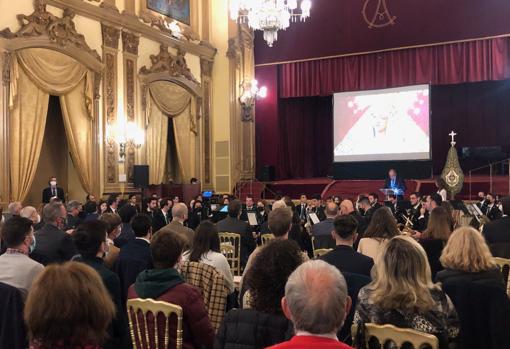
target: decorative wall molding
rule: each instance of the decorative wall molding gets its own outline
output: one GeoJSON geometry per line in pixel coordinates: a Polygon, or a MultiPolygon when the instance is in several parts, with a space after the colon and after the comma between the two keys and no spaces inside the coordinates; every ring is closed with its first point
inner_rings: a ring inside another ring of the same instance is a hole
{"type": "Polygon", "coordinates": [[[201,177],[203,180],[204,189],[208,189],[212,188],[212,147],[211,136],[212,132],[211,127],[212,93],[212,76],[213,62],[205,59],[200,59],[201,71],[201,81],[203,93],[202,104],[202,138],[203,158],[201,162],[202,166],[202,173],[201,177]]]}
{"type": "Polygon", "coordinates": [[[131,32],[138,33],[142,36],[170,47],[180,47],[187,52],[202,57],[213,59],[217,50],[204,40],[198,43],[190,41],[178,39],[172,36],[170,31],[166,28],[154,28],[149,25],[143,23],[136,17],[127,13],[120,13],[113,11],[104,11],[104,9],[81,0],[46,0],[47,3],[56,7],[64,9],[68,8],[78,14],[101,22],[120,27],[131,32]]]}
{"type": "MultiPolygon", "coordinates": [[[[136,82],[137,66],[139,40],[139,36],[133,33],[126,31],[122,31],[123,55],[124,88],[124,110],[126,114],[126,118],[128,122],[137,122],[136,117],[136,96],[137,86],[136,82]]],[[[127,176],[128,186],[134,190],[133,181],[134,183],[134,170],[136,150],[133,144],[128,144],[126,160],[127,159],[125,170],[127,176]]]]}
{"type": "Polygon", "coordinates": [[[116,185],[118,177],[118,166],[117,162],[118,154],[118,145],[111,135],[111,132],[115,126],[117,118],[117,56],[120,34],[120,28],[101,23],[102,36],[103,42],[103,60],[105,63],[105,67],[103,83],[103,120],[103,129],[106,143],[104,156],[105,158],[105,191],[110,191],[112,187],[116,185]]]}

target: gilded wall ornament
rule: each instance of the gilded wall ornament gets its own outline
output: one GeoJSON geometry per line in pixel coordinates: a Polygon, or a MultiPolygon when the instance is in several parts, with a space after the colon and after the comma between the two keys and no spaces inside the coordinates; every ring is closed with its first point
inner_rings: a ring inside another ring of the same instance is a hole
{"type": "Polygon", "coordinates": [[[392,15],[389,10],[386,0],[366,0],[363,6],[362,13],[364,19],[370,29],[375,28],[382,28],[390,25],[394,25],[397,17],[392,15]]]}

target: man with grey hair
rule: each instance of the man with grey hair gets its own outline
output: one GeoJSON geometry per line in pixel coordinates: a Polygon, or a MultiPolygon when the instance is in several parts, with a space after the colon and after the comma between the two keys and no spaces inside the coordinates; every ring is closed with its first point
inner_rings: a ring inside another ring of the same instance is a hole
{"type": "Polygon", "coordinates": [[[13,216],[19,216],[22,209],[22,205],[21,202],[20,202],[17,201],[9,203],[6,212],[3,213],[3,219],[4,221],[12,217],[13,216]]]}
{"type": "Polygon", "coordinates": [[[26,206],[20,211],[20,216],[26,218],[30,219],[33,223],[34,232],[35,231],[36,231],[43,227],[44,224],[42,223],[41,218],[35,207],[31,206],[26,206]]]}
{"type": "Polygon", "coordinates": [[[282,300],[282,308],[285,315],[294,324],[295,336],[289,341],[270,347],[270,349],[305,349],[310,348],[333,349],[352,349],[351,347],[339,341],[336,334],[342,327],[351,306],[351,300],[347,293],[347,286],[344,278],[338,269],[323,261],[317,260],[304,263],[295,270],[288,279],[285,289],[285,296],[282,300]]]}
{"type": "Polygon", "coordinates": [[[185,251],[191,247],[194,237],[194,231],[191,229],[185,226],[185,223],[188,218],[188,210],[187,205],[183,203],[178,202],[173,205],[172,210],[172,216],[173,218],[171,222],[158,231],[169,231],[180,234],[186,239],[185,251]]]}
{"type": "Polygon", "coordinates": [[[72,200],[68,202],[67,207],[67,223],[65,229],[66,230],[72,230],[76,229],[78,225],[80,225],[82,221],[80,215],[83,210],[83,204],[75,200],[72,200]]]}
{"type": "Polygon", "coordinates": [[[67,214],[65,207],[62,203],[56,202],[57,203],[46,204],[43,209],[43,220],[46,224],[41,229],[36,232],[35,236],[37,242],[35,252],[39,255],[43,256],[45,264],[56,263],[62,263],[71,259],[76,253],[75,247],[70,235],[62,230],[66,225],[65,222],[67,214]]]}
{"type": "Polygon", "coordinates": [[[334,229],[334,220],[338,215],[339,211],[338,206],[333,202],[329,202],[326,207],[325,213],[327,218],[323,221],[312,226],[311,233],[314,238],[314,245],[315,249],[331,248],[335,248],[335,241],[332,239],[331,234],[334,229]]]}

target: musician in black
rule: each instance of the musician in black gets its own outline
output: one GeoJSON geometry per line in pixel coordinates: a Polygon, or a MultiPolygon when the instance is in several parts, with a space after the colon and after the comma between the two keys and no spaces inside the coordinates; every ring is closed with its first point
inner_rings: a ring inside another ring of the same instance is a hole
{"type": "Polygon", "coordinates": [[[503,214],[502,213],[497,204],[495,195],[489,192],[486,196],[487,205],[486,206],[482,206],[483,208],[482,213],[488,217],[491,221],[501,218],[503,214]]]}

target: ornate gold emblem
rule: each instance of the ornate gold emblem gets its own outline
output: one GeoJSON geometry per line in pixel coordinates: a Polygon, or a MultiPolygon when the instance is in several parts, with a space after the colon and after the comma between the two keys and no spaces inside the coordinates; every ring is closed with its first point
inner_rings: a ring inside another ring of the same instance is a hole
{"type": "Polygon", "coordinates": [[[369,29],[376,28],[380,28],[385,27],[389,25],[394,25],[397,17],[390,14],[386,0],[366,0],[363,6],[362,13],[364,19],[368,25],[369,29]],[[375,10],[372,14],[368,14],[369,10],[374,9],[374,2],[378,2],[375,5],[375,10]]]}

